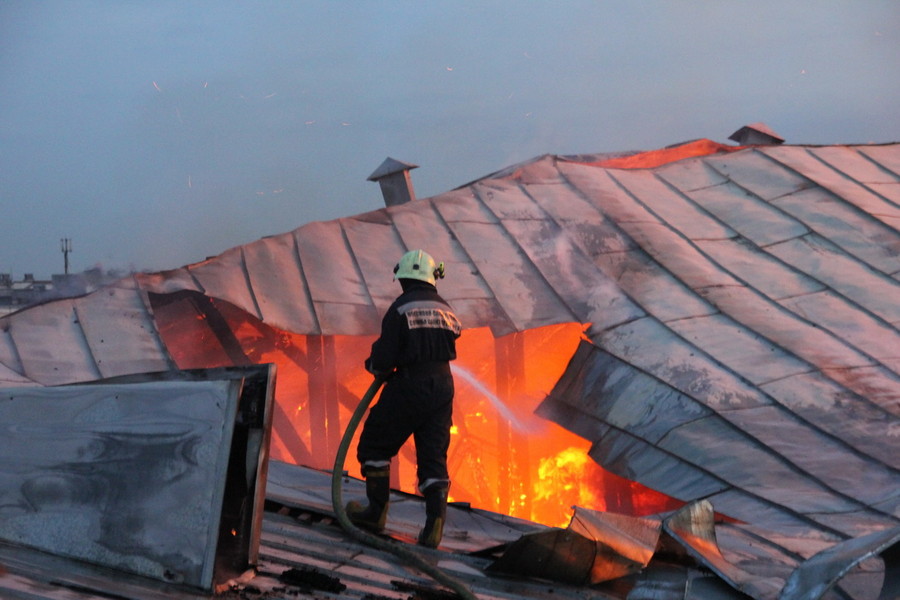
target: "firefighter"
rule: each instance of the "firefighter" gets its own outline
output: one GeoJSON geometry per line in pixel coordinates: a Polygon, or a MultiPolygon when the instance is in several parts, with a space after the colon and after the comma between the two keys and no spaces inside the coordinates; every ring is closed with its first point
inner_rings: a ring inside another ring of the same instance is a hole
{"type": "Polygon", "coordinates": [[[357,455],[366,484],[367,505],[351,501],[347,506],[348,517],[357,525],[376,532],[383,531],[388,511],[390,484],[390,462],[411,435],[415,440],[418,486],[425,499],[426,521],[417,541],[420,545],[436,548],[441,540],[450,483],[447,462],[454,392],[454,385],[449,362],[456,358],[455,343],[461,332],[461,326],[451,307],[437,292],[435,280],[444,277],[443,263],[436,265],[432,257],[421,249],[404,253],[394,270],[394,279],[400,282],[403,291],[384,314],[380,337],[374,343],[364,367],[373,375],[387,378],[378,403],[371,410],[364,424],[358,445],[357,455]]]}

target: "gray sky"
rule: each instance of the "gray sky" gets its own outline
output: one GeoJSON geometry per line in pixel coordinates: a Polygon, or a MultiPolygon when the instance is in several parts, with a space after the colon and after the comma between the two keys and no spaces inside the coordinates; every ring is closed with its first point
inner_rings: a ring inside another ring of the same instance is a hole
{"type": "Polygon", "coordinates": [[[72,238],[71,271],[89,268],[151,270],[173,269],[261,237],[286,232],[308,222],[358,214],[383,206],[378,185],[365,179],[387,156],[421,165],[412,175],[418,197],[434,196],[509,165],[547,153],[564,154],[648,150],[704,136],[723,143],[739,126],[761,120],[793,144],[900,142],[900,4],[896,0],[650,1],[298,1],[294,2],[2,0],[0,10],[0,272],[46,277],[64,270],[59,238],[72,238]]]}

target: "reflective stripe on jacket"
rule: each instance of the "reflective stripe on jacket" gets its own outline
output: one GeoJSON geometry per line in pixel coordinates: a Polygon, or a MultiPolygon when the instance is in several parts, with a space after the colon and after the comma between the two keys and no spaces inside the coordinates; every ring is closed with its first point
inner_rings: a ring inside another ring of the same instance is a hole
{"type": "Polygon", "coordinates": [[[449,304],[438,294],[435,287],[425,282],[416,282],[395,300],[383,318],[381,336],[373,343],[371,354],[367,364],[370,369],[380,372],[387,372],[400,367],[409,367],[419,363],[446,362],[456,358],[455,340],[461,335],[461,325],[449,304]]]}

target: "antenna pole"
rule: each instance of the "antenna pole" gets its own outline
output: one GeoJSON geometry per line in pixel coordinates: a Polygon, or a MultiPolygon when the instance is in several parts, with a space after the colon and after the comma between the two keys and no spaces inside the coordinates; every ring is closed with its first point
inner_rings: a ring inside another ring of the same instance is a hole
{"type": "Polygon", "coordinates": [[[69,262],[68,255],[72,250],[71,238],[63,238],[60,240],[61,244],[61,251],[64,257],[64,274],[67,275],[69,274],[69,262]]]}

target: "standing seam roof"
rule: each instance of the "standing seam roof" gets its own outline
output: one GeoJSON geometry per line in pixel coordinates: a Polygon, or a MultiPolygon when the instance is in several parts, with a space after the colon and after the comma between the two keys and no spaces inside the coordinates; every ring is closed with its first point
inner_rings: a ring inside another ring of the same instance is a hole
{"type": "Polygon", "coordinates": [[[662,153],[599,160],[548,156],[507,169],[445,194],[326,223],[314,223],[231,250],[209,260],[167,272],[143,275],[79,299],[54,302],[0,318],[0,381],[56,384],[171,366],[145,295],[192,289],[233,304],[273,326],[299,334],[374,335],[395,292],[389,266],[406,248],[423,247],[447,265],[448,279],[441,288],[467,328],[490,327],[496,336],[554,323],[589,323],[588,339],[566,375],[539,412],[595,443],[591,454],[608,469],[684,500],[708,497],[720,512],[775,529],[813,528],[833,540],[896,526],[900,520],[900,424],[900,281],[900,143],[875,146],[795,146],[726,148],[703,141],[675,150],[691,157],[667,164],[662,153]]]}

